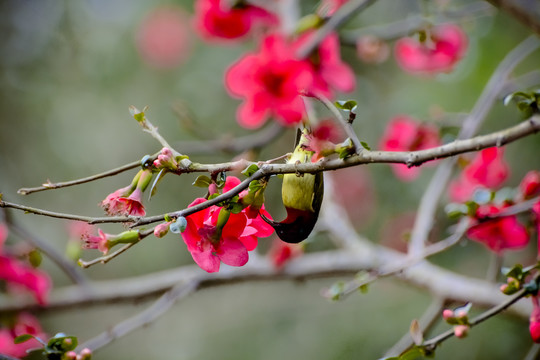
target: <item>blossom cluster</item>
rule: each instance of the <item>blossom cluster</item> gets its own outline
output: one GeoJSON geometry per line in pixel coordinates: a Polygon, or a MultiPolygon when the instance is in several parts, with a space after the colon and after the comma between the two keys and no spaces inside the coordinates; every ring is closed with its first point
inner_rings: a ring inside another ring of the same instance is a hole
{"type": "MultiPolygon", "coordinates": [[[[51,281],[48,275],[43,271],[35,268],[26,262],[16,257],[13,253],[9,252],[4,243],[8,236],[8,227],[4,224],[0,222],[0,283],[5,283],[5,288],[10,295],[15,295],[21,292],[29,292],[40,305],[45,305],[51,288],[51,281]]],[[[26,356],[26,350],[36,347],[39,343],[35,340],[20,344],[15,344],[14,340],[18,335],[28,334],[39,336],[44,335],[39,321],[32,315],[26,312],[22,312],[11,316],[4,314],[0,318],[0,355],[4,355],[16,357],[21,357],[26,356]]]]}

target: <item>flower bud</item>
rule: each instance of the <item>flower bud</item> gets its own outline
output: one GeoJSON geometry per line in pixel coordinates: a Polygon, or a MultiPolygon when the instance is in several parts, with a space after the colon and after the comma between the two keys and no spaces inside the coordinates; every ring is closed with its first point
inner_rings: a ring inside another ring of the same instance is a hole
{"type": "Polygon", "coordinates": [[[454,317],[454,313],[453,310],[449,309],[445,309],[442,313],[443,318],[446,320],[447,320],[454,317]]]}
{"type": "Polygon", "coordinates": [[[540,171],[529,171],[522,180],[519,186],[519,189],[523,199],[528,199],[534,197],[540,193],[540,171]]]}
{"type": "Polygon", "coordinates": [[[65,353],[64,358],[66,360],[75,360],[77,359],[77,355],[76,352],[72,351],[69,351],[65,353]]]}
{"type": "Polygon", "coordinates": [[[169,230],[169,225],[173,222],[167,222],[157,225],[154,229],[154,236],[158,238],[162,238],[163,237],[167,234],[169,230]]]}
{"type": "Polygon", "coordinates": [[[456,325],[454,328],[454,335],[459,338],[463,338],[467,336],[468,332],[468,331],[470,327],[466,325],[456,325]]]}

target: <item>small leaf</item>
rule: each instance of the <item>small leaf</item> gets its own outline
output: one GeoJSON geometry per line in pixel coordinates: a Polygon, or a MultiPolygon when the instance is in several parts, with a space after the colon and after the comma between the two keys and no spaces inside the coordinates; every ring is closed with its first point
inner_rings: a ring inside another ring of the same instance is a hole
{"type": "Polygon", "coordinates": [[[264,186],[258,180],[254,180],[250,182],[249,187],[249,192],[252,193],[256,192],[263,188],[264,186]]]}
{"type": "Polygon", "coordinates": [[[369,145],[365,142],[362,141],[360,142],[361,144],[366,150],[371,151],[371,149],[369,145]]]}
{"type": "Polygon", "coordinates": [[[210,185],[212,181],[208,176],[204,175],[199,175],[193,183],[192,185],[197,187],[206,188],[210,185]]]}
{"type": "Polygon", "coordinates": [[[520,264],[516,264],[514,267],[510,268],[504,268],[502,269],[503,273],[506,277],[514,278],[520,280],[523,278],[523,266],[520,264]]]}
{"type": "Polygon", "coordinates": [[[417,346],[414,347],[408,350],[399,356],[399,360],[414,360],[424,356],[424,352],[422,348],[417,346]]]}
{"type": "Polygon", "coordinates": [[[413,320],[410,326],[410,334],[412,339],[416,346],[422,344],[423,340],[423,335],[419,324],[417,319],[413,319],[413,320]]]}
{"type": "Polygon", "coordinates": [[[187,226],[187,221],[185,217],[179,217],[174,223],[170,224],[169,229],[171,232],[176,233],[180,233],[184,232],[187,226]]]}
{"type": "Polygon", "coordinates": [[[24,334],[19,336],[18,336],[14,339],[14,343],[17,344],[19,344],[27,341],[36,337],[32,336],[34,335],[28,334],[24,334]]]}
{"type": "Polygon", "coordinates": [[[150,155],[145,155],[141,160],[141,165],[143,168],[147,168],[151,166],[153,163],[150,155]]]}
{"type": "Polygon", "coordinates": [[[151,186],[149,196],[149,201],[153,195],[154,196],[157,191],[157,186],[161,180],[162,180],[166,173],[166,170],[162,168],[154,180],[151,186]]]}
{"type": "MultiPolygon", "coordinates": [[[[136,120],[139,122],[144,122],[145,120],[145,116],[144,111],[141,111],[136,108],[137,107],[131,106],[129,108],[130,113],[134,118],[136,120]]],[[[146,110],[146,107],[145,108],[146,110]]]]}
{"type": "Polygon", "coordinates": [[[242,174],[248,177],[252,176],[259,168],[256,164],[250,164],[246,169],[242,171],[242,174]]]}
{"type": "Polygon", "coordinates": [[[343,110],[347,111],[352,112],[356,111],[357,107],[357,102],[354,100],[348,100],[344,101],[340,100],[335,102],[335,106],[340,109],[343,110]]]}
{"type": "Polygon", "coordinates": [[[221,172],[217,175],[216,180],[216,184],[219,189],[221,189],[224,187],[226,179],[226,174],[225,172],[221,172]]]}
{"type": "Polygon", "coordinates": [[[56,351],[65,352],[70,351],[76,348],[78,344],[78,339],[74,336],[67,336],[63,333],[59,333],[52,337],[47,344],[47,348],[51,351],[56,352],[56,351]]]}

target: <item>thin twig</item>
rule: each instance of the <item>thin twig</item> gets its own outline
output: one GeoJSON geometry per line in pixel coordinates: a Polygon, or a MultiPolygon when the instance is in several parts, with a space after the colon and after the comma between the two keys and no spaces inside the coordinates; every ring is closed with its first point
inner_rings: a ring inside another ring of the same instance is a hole
{"type": "MultiPolygon", "coordinates": [[[[515,294],[512,298],[486,311],[473,319],[469,323],[471,328],[490,318],[491,317],[496,315],[505,310],[525,296],[529,294],[529,293],[526,289],[522,289],[515,294]]],[[[430,352],[434,351],[436,347],[444,341],[454,336],[454,331],[455,330],[451,329],[423,343],[422,346],[424,347],[430,352]]]]}
{"type": "MultiPolygon", "coordinates": [[[[22,188],[17,191],[17,193],[22,195],[26,195],[37,192],[54,189],[62,188],[81,184],[97,180],[103,178],[116,175],[118,174],[141,166],[141,161],[139,160],[116,168],[97,174],[83,178],[71,181],[59,182],[53,183],[49,181],[41,186],[37,187],[27,188],[22,188]]],[[[152,156],[157,156],[158,152],[152,156]]]]}
{"type": "Polygon", "coordinates": [[[85,261],[81,259],[78,260],[78,264],[83,268],[87,268],[98,263],[105,264],[114,258],[118,256],[129,249],[130,248],[136,244],[134,243],[130,243],[122,246],[122,247],[115,251],[111,253],[97,258],[90,261],[85,261]]]}

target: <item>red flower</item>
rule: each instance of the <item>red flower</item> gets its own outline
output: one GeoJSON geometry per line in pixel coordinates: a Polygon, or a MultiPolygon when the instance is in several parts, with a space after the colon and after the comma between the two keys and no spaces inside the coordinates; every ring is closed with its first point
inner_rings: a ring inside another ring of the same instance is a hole
{"type": "Polygon", "coordinates": [[[540,192],[540,171],[529,171],[522,180],[519,186],[520,194],[523,199],[529,199],[539,194],[540,192]]]}
{"type": "Polygon", "coordinates": [[[207,39],[224,39],[228,40],[241,38],[249,32],[254,25],[258,24],[268,26],[272,26],[278,24],[278,17],[259,7],[243,3],[235,6],[230,6],[228,1],[216,0],[197,0],[195,4],[195,18],[196,28],[203,37],[207,39]]]}
{"type": "Polygon", "coordinates": [[[450,72],[454,66],[463,56],[467,47],[467,39],[465,34],[457,25],[451,24],[444,24],[430,28],[430,40],[421,43],[413,38],[403,38],[397,41],[395,45],[395,54],[398,64],[406,71],[413,73],[429,73],[450,72]]]}
{"type": "Polygon", "coordinates": [[[302,245],[298,244],[290,244],[282,241],[276,238],[273,242],[268,254],[271,262],[276,269],[280,270],[290,261],[295,258],[299,256],[303,253],[302,245]]]}
{"type": "MultiPolygon", "coordinates": [[[[435,147],[440,145],[440,140],[437,128],[430,124],[423,124],[412,118],[404,115],[400,115],[392,119],[388,125],[381,141],[380,147],[386,151],[416,151],[435,147]]],[[[391,164],[393,170],[395,175],[402,180],[407,181],[411,181],[418,177],[420,171],[419,167],[408,168],[405,164],[391,164]]]]}
{"type": "MultiPolygon", "coordinates": [[[[259,237],[267,237],[273,233],[273,229],[259,216],[250,219],[246,214],[246,209],[237,214],[227,214],[223,208],[216,206],[212,206],[204,210],[186,217],[187,223],[186,229],[182,234],[183,239],[195,262],[204,270],[208,272],[218,272],[221,262],[231,266],[244,266],[248,260],[248,251],[253,251],[257,247],[259,237]],[[222,217],[226,217],[223,225],[222,217]]],[[[239,184],[240,180],[234,177],[228,177],[224,188],[225,192],[239,184]]],[[[194,200],[190,207],[206,201],[203,197],[194,200]]],[[[260,211],[270,216],[262,207],[260,211]]]]}
{"type": "Polygon", "coordinates": [[[476,189],[483,188],[494,189],[500,186],[507,179],[509,172],[508,167],[503,158],[504,150],[500,148],[493,147],[481,150],[472,161],[464,170],[458,179],[453,181],[450,185],[449,190],[449,194],[452,201],[460,202],[464,202],[470,199],[476,189]]]}
{"type": "Polygon", "coordinates": [[[484,220],[487,216],[497,216],[503,209],[493,205],[481,205],[477,210],[475,218],[478,223],[467,230],[467,236],[471,239],[482,243],[494,252],[499,253],[507,249],[519,249],[524,247],[528,244],[529,236],[525,227],[518,221],[516,216],[504,216],[496,219],[484,220]]]}
{"type": "Polygon", "coordinates": [[[0,255],[0,278],[6,281],[10,285],[19,285],[32,292],[38,303],[44,305],[47,301],[47,297],[51,287],[51,281],[48,275],[42,271],[31,267],[18,260],[5,255],[0,255]]]}
{"type": "Polygon", "coordinates": [[[540,343],[540,307],[538,299],[535,295],[530,298],[532,299],[533,309],[530,318],[529,330],[532,340],[536,343],[540,343]]]}
{"type": "Polygon", "coordinates": [[[0,328],[0,354],[3,355],[19,358],[25,357],[27,354],[26,350],[43,347],[36,339],[31,339],[25,342],[18,344],[13,343],[15,338],[21,335],[30,334],[43,339],[47,337],[45,333],[43,333],[40,323],[35,317],[28,313],[19,313],[16,318],[14,324],[11,328],[0,328]]]}
{"type": "Polygon", "coordinates": [[[237,112],[238,123],[247,128],[259,128],[269,116],[276,116],[277,120],[285,125],[291,125],[299,123],[302,119],[305,111],[305,107],[302,98],[298,95],[301,91],[309,88],[312,83],[312,76],[311,65],[305,61],[300,61],[294,58],[294,49],[286,43],[285,39],[279,35],[270,35],[263,39],[260,51],[254,54],[247,54],[228,69],[225,79],[226,86],[231,95],[246,99],[237,112]]]}
{"type": "MultiPolygon", "coordinates": [[[[327,97],[333,97],[330,88],[343,92],[350,92],[354,90],[355,86],[355,76],[350,66],[341,61],[339,39],[337,33],[331,33],[321,42],[319,46],[311,55],[308,59],[311,65],[313,74],[313,84],[309,91],[322,94],[327,97]]],[[[315,31],[310,31],[305,33],[296,41],[295,46],[300,47],[314,36],[315,31]]]]}
{"type": "Polygon", "coordinates": [[[535,217],[535,221],[537,234],[538,240],[538,258],[540,258],[540,201],[536,203],[535,203],[532,208],[532,211],[535,217]]]}
{"type": "Polygon", "coordinates": [[[187,24],[187,16],[180,7],[168,5],[156,8],[149,13],[145,18],[137,31],[136,40],[136,45],[142,59],[149,65],[154,67],[167,69],[176,67],[185,61],[190,53],[191,44],[190,41],[190,30],[187,24]]]}

